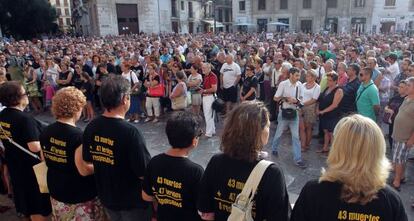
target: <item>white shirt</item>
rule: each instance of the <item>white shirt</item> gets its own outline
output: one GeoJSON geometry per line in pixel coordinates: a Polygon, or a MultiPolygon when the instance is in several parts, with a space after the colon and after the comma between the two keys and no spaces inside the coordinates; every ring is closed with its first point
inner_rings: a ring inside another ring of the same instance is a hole
{"type": "Polygon", "coordinates": [[[237,63],[233,62],[234,63],[230,64],[225,63],[223,64],[221,69],[220,70],[221,75],[222,73],[223,79],[223,87],[226,89],[231,87],[234,86],[237,77],[241,75],[241,71],[240,67],[237,63]]]}
{"type": "Polygon", "coordinates": [[[312,99],[318,100],[320,93],[320,87],[319,85],[315,83],[315,84],[312,88],[308,89],[306,87],[307,82],[305,84],[303,84],[303,94],[302,103],[304,103],[312,99]]]}
{"type": "Polygon", "coordinates": [[[392,79],[390,80],[394,81],[395,77],[400,73],[400,68],[399,70],[398,62],[394,62],[394,64],[390,65],[387,69],[390,73],[392,79]]]}
{"type": "MultiPolygon", "coordinates": [[[[294,84],[291,83],[290,79],[288,79],[286,80],[281,82],[274,96],[275,97],[295,98],[302,100],[303,98],[303,88],[302,83],[298,81],[294,84]],[[296,91],[298,91],[297,94],[296,96],[296,91]]],[[[286,102],[283,103],[283,108],[296,108],[296,106],[297,105],[289,104],[286,102]]]]}
{"type": "Polygon", "coordinates": [[[278,71],[275,67],[272,72],[271,83],[271,87],[277,87],[278,83],[279,83],[279,79],[282,73],[281,71],[282,69],[281,67],[278,71]]]}
{"type": "Polygon", "coordinates": [[[132,83],[135,84],[139,82],[139,81],[136,75],[133,71],[130,71],[126,73],[122,73],[122,77],[123,77],[131,83],[131,79],[132,81],[132,83]]]}

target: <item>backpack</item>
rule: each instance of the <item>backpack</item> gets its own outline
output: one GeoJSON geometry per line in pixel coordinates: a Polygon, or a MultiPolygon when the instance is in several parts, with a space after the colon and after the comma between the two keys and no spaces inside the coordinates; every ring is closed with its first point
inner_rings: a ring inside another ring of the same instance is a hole
{"type": "Polygon", "coordinates": [[[262,160],[254,167],[247,180],[241,193],[237,197],[235,201],[232,205],[231,213],[227,220],[230,221],[253,221],[252,213],[253,199],[254,198],[259,184],[261,180],[264,173],[269,166],[274,163],[270,161],[262,160]]]}

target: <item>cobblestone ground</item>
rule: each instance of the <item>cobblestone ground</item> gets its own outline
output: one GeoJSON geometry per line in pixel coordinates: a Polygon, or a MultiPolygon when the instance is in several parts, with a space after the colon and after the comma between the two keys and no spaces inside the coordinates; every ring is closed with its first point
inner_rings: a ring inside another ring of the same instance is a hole
{"type": "MultiPolygon", "coordinates": [[[[290,137],[285,133],[282,142],[282,146],[278,158],[270,157],[269,159],[278,163],[284,171],[290,197],[291,203],[295,202],[302,188],[308,180],[319,178],[321,169],[325,164],[326,158],[314,152],[319,146],[317,140],[312,140],[311,150],[302,155],[308,164],[308,168],[303,170],[298,168],[293,164],[290,146],[290,137]]],[[[155,124],[149,123],[146,124],[140,123],[136,125],[143,133],[147,143],[148,148],[152,156],[160,153],[166,150],[169,146],[164,132],[165,122],[160,122],[155,124]]],[[[204,167],[205,167],[212,155],[219,152],[219,137],[214,137],[210,139],[202,139],[197,149],[192,152],[190,158],[204,167]]],[[[410,207],[410,203],[414,201],[414,170],[414,164],[412,161],[408,163],[407,174],[408,179],[406,184],[402,185],[400,195],[406,208],[409,220],[414,220],[414,211],[410,207]]],[[[0,214],[0,221],[13,221],[18,220],[13,208],[5,213],[0,214]]],[[[7,205],[12,206],[12,203],[4,196],[0,196],[0,205],[7,205]]],[[[49,123],[54,120],[48,115],[42,115],[37,118],[49,123]]],[[[270,140],[273,136],[276,126],[272,124],[270,140]]],[[[220,134],[221,124],[219,121],[218,134],[220,134]]],[[[79,126],[84,128],[84,124],[80,122],[79,126]]],[[[268,151],[269,145],[266,148],[268,151]]]]}

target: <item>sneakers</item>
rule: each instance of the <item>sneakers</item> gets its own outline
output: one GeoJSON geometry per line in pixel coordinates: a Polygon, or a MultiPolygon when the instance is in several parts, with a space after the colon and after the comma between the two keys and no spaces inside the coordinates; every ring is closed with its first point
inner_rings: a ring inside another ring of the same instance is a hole
{"type": "Polygon", "coordinates": [[[140,121],[137,119],[133,121],[133,123],[138,124],[140,121]]]}
{"type": "Polygon", "coordinates": [[[155,119],[151,122],[155,123],[159,122],[158,118],[153,118],[155,119]]]}
{"type": "Polygon", "coordinates": [[[295,163],[296,166],[302,169],[305,169],[307,167],[303,161],[299,161],[295,163]]]}

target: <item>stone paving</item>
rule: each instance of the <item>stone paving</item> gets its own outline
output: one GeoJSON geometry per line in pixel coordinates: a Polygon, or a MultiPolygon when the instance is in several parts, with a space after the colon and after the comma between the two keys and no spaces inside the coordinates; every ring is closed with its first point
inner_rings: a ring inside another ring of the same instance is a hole
{"type": "MultiPolygon", "coordinates": [[[[293,164],[290,143],[290,137],[285,133],[282,140],[282,146],[280,150],[278,159],[270,155],[269,159],[278,163],[283,170],[285,176],[291,203],[295,202],[302,188],[307,181],[318,178],[322,168],[325,165],[326,157],[316,153],[315,152],[319,145],[316,139],[312,141],[311,150],[303,154],[303,158],[307,161],[308,168],[304,169],[300,169],[293,164]]],[[[152,156],[161,153],[166,150],[169,146],[164,130],[165,122],[160,122],[155,124],[151,123],[140,123],[136,125],[143,133],[149,150],[152,156]]],[[[191,153],[190,158],[204,167],[206,166],[212,155],[219,152],[219,137],[216,136],[210,139],[201,139],[198,147],[191,153]]],[[[414,172],[414,163],[409,161],[407,171],[407,183],[402,186],[400,195],[406,208],[409,220],[414,220],[414,210],[410,208],[410,203],[414,201],[414,172]]],[[[0,215],[0,221],[13,221],[17,219],[13,209],[0,215]]],[[[0,195],[0,205],[6,204],[12,206],[12,203],[5,197],[0,195]]],[[[54,120],[48,115],[37,116],[41,120],[49,123],[54,120]]],[[[276,125],[272,124],[271,131],[270,142],[276,129],[276,125]]],[[[220,135],[221,126],[221,122],[219,122],[218,131],[220,135]]],[[[83,129],[85,125],[81,123],[78,124],[83,129]]],[[[265,147],[268,151],[270,144],[265,147]]]]}

